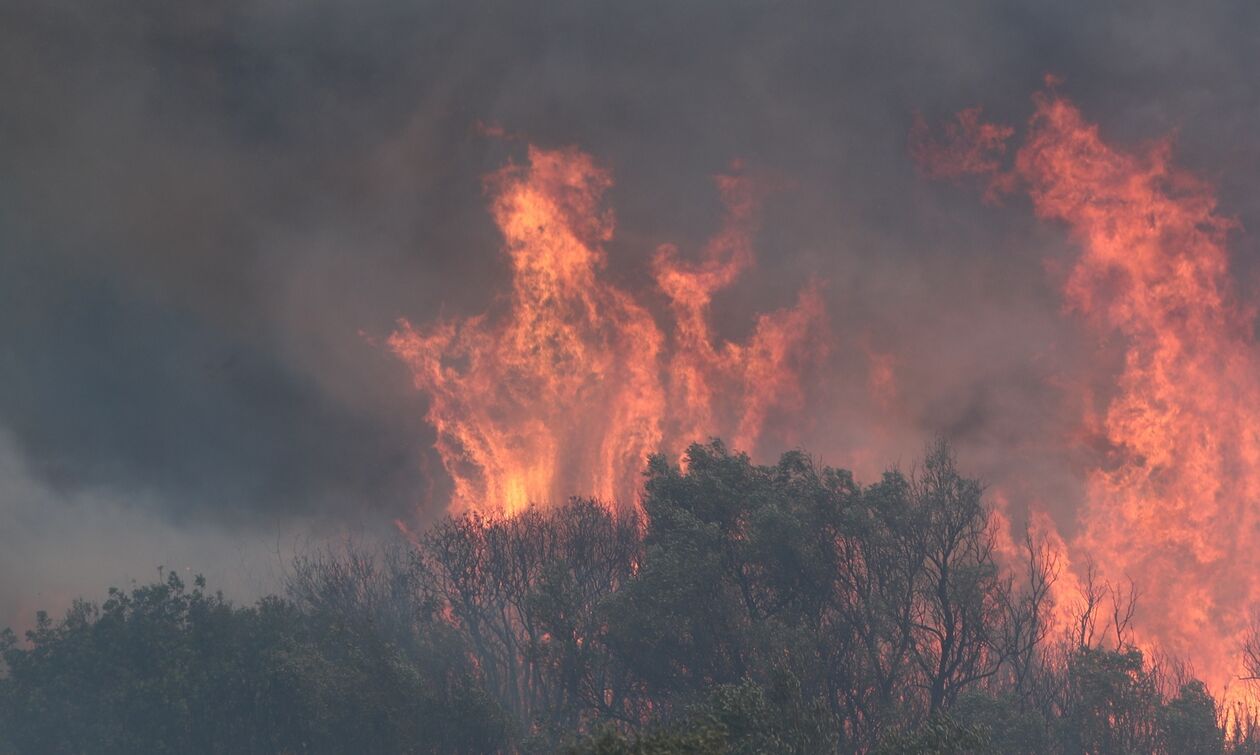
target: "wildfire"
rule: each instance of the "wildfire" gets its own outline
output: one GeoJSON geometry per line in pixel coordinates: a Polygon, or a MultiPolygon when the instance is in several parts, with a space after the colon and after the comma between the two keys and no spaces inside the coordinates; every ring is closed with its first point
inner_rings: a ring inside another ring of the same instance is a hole
{"type": "MultiPolygon", "coordinates": [[[[1078,533],[1065,545],[1046,516],[1034,516],[1034,525],[1065,565],[1093,562],[1107,581],[1136,580],[1142,595],[1135,627],[1139,641],[1191,660],[1198,673],[1220,688],[1237,675],[1236,661],[1250,606],[1260,597],[1260,537],[1255,503],[1260,497],[1260,356],[1251,327],[1252,311],[1237,300],[1228,269],[1227,236],[1235,224],[1217,213],[1213,187],[1173,167],[1169,140],[1133,151],[1109,144],[1072,104],[1052,90],[1034,97],[1035,110],[1010,170],[1003,170],[1003,153],[1015,130],[983,122],[980,110],[965,110],[938,141],[917,121],[910,148],[928,175],[938,178],[985,177],[985,196],[992,201],[1018,189],[1026,192],[1038,217],[1063,223],[1080,249],[1063,287],[1067,311],[1077,313],[1100,340],[1122,343],[1124,360],[1098,413],[1082,417],[1081,426],[1107,450],[1089,469],[1078,533]]],[[[826,348],[820,286],[809,284],[790,308],[757,316],[749,338],[739,344],[716,338],[710,320],[711,300],[754,264],[753,243],[763,191],[740,174],[717,177],[727,215],[719,232],[691,259],[669,244],[652,254],[651,269],[665,312],[607,279],[604,247],[613,237],[616,219],[602,201],[612,177],[584,152],[529,148],[527,164],[510,164],[486,179],[493,217],[502,234],[513,280],[502,312],[414,327],[404,321],[388,341],[429,399],[428,420],[437,431],[437,450],[454,483],[452,510],[508,514],[575,493],[591,494],[612,505],[634,506],[643,460],[651,452],[679,453],[686,444],[713,434],[731,438],[736,448],[755,449],[770,416],[801,411],[806,399],[802,375],[826,348]]],[[[895,396],[891,355],[872,355],[872,393],[895,396]]],[[[1065,575],[1064,586],[1077,585],[1078,575],[1065,575]]]]}
{"type": "Polygon", "coordinates": [[[1213,187],[1173,166],[1169,139],[1139,150],[1122,149],[1102,140],[1098,128],[1054,90],[1034,97],[1035,110],[1010,172],[1000,172],[999,156],[1012,130],[981,123],[978,110],[964,111],[939,144],[920,121],[912,133],[912,151],[933,177],[987,176],[990,198],[1023,187],[1039,217],[1064,223],[1080,249],[1063,291],[1068,311],[1079,313],[1101,340],[1118,337],[1124,348],[1123,365],[1100,413],[1082,422],[1111,451],[1087,473],[1087,498],[1071,550],[1091,556],[1110,579],[1134,578],[1142,592],[1136,626],[1142,644],[1156,645],[1191,661],[1198,673],[1220,689],[1236,678],[1238,653],[1248,609],[1260,596],[1260,538],[1257,519],[1260,483],[1260,361],[1250,322],[1254,313],[1237,300],[1228,269],[1226,237],[1235,224],[1217,213],[1213,187]]]}
{"type": "Polygon", "coordinates": [[[686,444],[713,434],[731,437],[739,449],[754,449],[771,412],[792,412],[804,403],[801,373],[824,352],[823,307],[817,284],[806,287],[793,307],[758,316],[747,343],[719,342],[708,325],[711,298],[753,264],[753,242],[761,196],[753,181],[740,176],[721,176],[716,180],[728,213],[723,226],[694,262],[683,259],[672,245],[656,250],[652,263],[655,282],[668,301],[674,328],[668,334],[641,300],[606,279],[604,245],[614,237],[615,218],[601,201],[613,179],[591,157],[574,149],[550,150],[529,147],[527,165],[510,164],[487,178],[493,217],[502,234],[513,275],[503,316],[482,315],[418,328],[403,320],[389,340],[390,349],[410,366],[416,387],[429,397],[428,420],[437,432],[436,448],[454,484],[452,510],[511,514],[532,503],[544,504],[577,493],[593,495],[611,505],[634,506],[646,455],[663,450],[678,454],[686,444]]]}

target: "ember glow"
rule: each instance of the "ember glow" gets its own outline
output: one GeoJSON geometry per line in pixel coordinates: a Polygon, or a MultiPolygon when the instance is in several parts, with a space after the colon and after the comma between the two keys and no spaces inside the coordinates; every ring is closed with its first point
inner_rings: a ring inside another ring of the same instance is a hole
{"type": "Polygon", "coordinates": [[[1065,225],[1079,252],[1063,287],[1065,310],[1078,318],[1102,343],[1121,343],[1124,355],[1109,395],[1096,397],[1080,424],[1092,447],[1101,448],[1086,476],[1086,500],[1078,515],[1079,531],[1068,543],[1078,568],[1088,554],[1108,580],[1133,579],[1140,592],[1135,629],[1140,642],[1190,660],[1196,672],[1220,690],[1241,674],[1237,664],[1248,609],[1260,596],[1260,533],[1256,506],[1260,494],[1260,360],[1251,325],[1256,312],[1238,300],[1229,271],[1227,237],[1237,224],[1217,212],[1213,186],[1174,167],[1169,139],[1135,150],[1110,144],[1073,104],[1052,90],[1034,97],[1035,110],[1009,172],[1001,172],[999,157],[1012,130],[982,123],[977,110],[964,111],[939,142],[932,139],[925,124],[916,124],[911,147],[928,175],[939,178],[986,177],[986,196],[993,198],[1015,190],[1025,190],[1038,217],[1065,225]]]}
{"type": "Polygon", "coordinates": [[[411,369],[416,387],[429,398],[428,419],[437,431],[437,448],[454,485],[451,510],[513,513],[528,505],[562,501],[572,494],[592,495],[611,505],[634,506],[646,455],[664,450],[677,455],[688,443],[716,435],[732,439],[738,449],[754,449],[771,414],[798,411],[804,407],[803,373],[825,353],[823,306],[817,283],[806,288],[792,307],[758,316],[746,343],[718,340],[708,322],[711,299],[752,265],[760,190],[749,178],[721,175],[716,181],[726,208],[725,224],[694,261],[671,245],[657,249],[651,259],[653,276],[668,305],[667,329],[643,301],[607,279],[605,244],[614,236],[615,218],[602,199],[613,178],[589,156],[573,149],[551,151],[530,147],[527,165],[509,165],[487,179],[493,217],[504,239],[513,281],[504,312],[420,326],[402,322],[388,345],[411,369]]]}

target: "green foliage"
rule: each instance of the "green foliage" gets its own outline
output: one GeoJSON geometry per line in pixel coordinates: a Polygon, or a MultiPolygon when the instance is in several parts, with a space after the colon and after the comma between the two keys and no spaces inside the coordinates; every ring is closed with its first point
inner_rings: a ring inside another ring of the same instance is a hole
{"type": "Polygon", "coordinates": [[[836,751],[836,735],[834,727],[823,707],[805,702],[800,696],[800,687],[790,675],[780,675],[772,687],[766,689],[748,680],[732,685],[720,685],[711,690],[706,699],[689,709],[680,721],[669,727],[652,729],[638,736],[627,736],[611,728],[604,728],[568,751],[575,753],[722,753],[726,755],[754,755],[758,753],[820,753],[836,751]]]}
{"type": "Polygon", "coordinates": [[[979,727],[962,725],[947,714],[942,713],[931,717],[914,731],[906,733],[894,733],[885,738],[875,750],[876,755],[980,755],[984,753],[997,753],[984,730],[979,727]]]}
{"type": "Polygon", "coordinates": [[[726,755],[729,751],[725,731],[711,723],[701,723],[687,728],[653,729],[637,736],[628,736],[608,727],[602,728],[592,736],[565,750],[568,755],[726,755]]]}
{"type": "Polygon", "coordinates": [[[710,695],[710,699],[692,715],[703,721],[713,721],[726,735],[729,753],[741,755],[770,752],[804,754],[835,751],[837,743],[837,730],[825,706],[819,702],[804,700],[798,680],[787,671],[774,674],[769,690],[748,680],[739,684],[718,686],[710,695]]]}
{"type": "Polygon", "coordinates": [[[817,626],[831,591],[836,570],[835,535],[839,518],[857,491],[848,475],[814,468],[803,454],[787,454],[777,467],[754,467],[744,455],[731,454],[717,442],[689,449],[686,474],[659,457],[651,459],[644,503],[648,521],[645,562],[638,575],[604,605],[609,627],[607,643],[639,672],[657,695],[694,695],[714,685],[737,683],[746,677],[765,678],[769,670],[760,659],[778,657],[802,626],[817,626]]]}
{"type": "Polygon", "coordinates": [[[504,731],[492,703],[450,662],[460,656],[417,658],[371,634],[356,633],[343,623],[322,621],[282,599],[269,598],[250,608],[234,608],[218,594],[206,594],[200,577],[191,592],[174,573],[163,582],[125,592],[115,589],[100,607],[79,601],[59,623],[42,614],[23,648],[10,637],[2,653],[9,673],[3,680],[2,726],[16,751],[60,753],[331,752],[477,752],[498,747],[504,731]]]}
{"type": "Polygon", "coordinates": [[[1177,696],[1168,702],[1161,712],[1161,726],[1167,751],[1171,753],[1183,753],[1187,755],[1220,755],[1224,750],[1224,733],[1218,723],[1218,712],[1216,702],[1201,681],[1192,680],[1182,685],[1177,696]]]}
{"type": "Polygon", "coordinates": [[[1067,699],[1061,729],[1070,751],[1096,753],[1135,753],[1156,752],[1160,749],[1157,716],[1160,701],[1154,680],[1139,650],[1131,648],[1115,651],[1100,648],[1082,647],[1072,656],[1068,664],[1067,699]]]}
{"type": "Polygon", "coordinates": [[[1010,695],[992,695],[982,691],[972,691],[962,694],[950,712],[953,719],[963,726],[985,733],[993,749],[1005,755],[1036,755],[1052,750],[1047,722],[1040,712],[1021,705],[1010,695]]]}
{"type": "Polygon", "coordinates": [[[998,569],[993,525],[978,482],[961,475],[946,444],[935,443],[912,475],[892,471],[867,488],[795,451],[764,467],[716,442],[690,447],[684,467],[654,456],[648,466],[641,518],[619,516],[586,499],[506,517],[451,516],[411,543],[370,553],[350,547],[307,555],[293,563],[283,596],[236,607],[197,579],[190,589],[176,574],[129,591],[111,590],[103,604],[76,602],[60,621],[42,614],[24,639],[0,632],[0,753],[424,753],[827,753],[1240,753],[1257,751],[1255,718],[1234,710],[1227,743],[1215,701],[1201,682],[1188,681],[1171,697],[1159,691],[1170,675],[1132,649],[1048,641],[1044,622],[1055,566],[1030,538],[1015,570],[998,569]]]}

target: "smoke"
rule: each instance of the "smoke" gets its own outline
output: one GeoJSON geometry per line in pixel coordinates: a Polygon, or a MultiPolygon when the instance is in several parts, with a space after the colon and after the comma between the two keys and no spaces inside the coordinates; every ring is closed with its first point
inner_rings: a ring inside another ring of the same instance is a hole
{"type": "Polygon", "coordinates": [[[72,492],[56,489],[38,479],[8,433],[0,431],[0,514],[5,524],[0,530],[0,626],[30,627],[37,611],[63,609],[75,598],[85,595],[98,599],[110,586],[126,587],[159,579],[164,573],[178,573],[187,583],[197,574],[205,575],[212,585],[244,600],[273,591],[295,549],[303,546],[303,536],[290,520],[241,532],[217,526],[188,527],[186,522],[155,517],[135,490],[122,492],[105,488],[80,489],[72,492]]]}
{"type": "Polygon", "coordinates": [[[817,284],[802,292],[795,307],[756,315],[756,326],[747,343],[714,342],[709,316],[713,295],[728,287],[752,261],[751,238],[761,191],[745,176],[721,176],[717,182],[728,212],[721,231],[705,245],[700,262],[683,261],[673,245],[662,245],[651,260],[656,286],[668,299],[675,326],[668,342],[652,315],[635,296],[602,280],[606,259],[603,246],[615,236],[615,214],[602,203],[612,179],[587,156],[575,150],[547,151],[529,148],[527,167],[511,165],[492,176],[493,209],[513,271],[513,287],[501,319],[479,315],[460,322],[443,321],[420,331],[404,320],[387,343],[411,369],[415,385],[429,397],[428,421],[438,432],[437,448],[455,485],[450,510],[516,513],[529,504],[562,501],[574,491],[629,509],[636,504],[646,458],[657,452],[681,458],[686,445],[725,433],[739,449],[755,452],[769,415],[787,407],[798,417],[806,404],[802,372],[829,351],[817,284]]]}
{"type": "Polygon", "coordinates": [[[990,202],[1019,188],[1027,191],[1037,216],[1064,224],[1080,251],[1062,285],[1067,308],[1082,317],[1099,339],[1098,353],[1123,352],[1122,365],[1099,371],[1110,383],[1100,392],[1082,385],[1074,403],[1081,415],[1078,444],[1095,454],[1086,476],[1086,496],[1076,516],[1083,526],[1076,543],[1079,552],[1097,560],[1110,579],[1122,574],[1150,594],[1137,614],[1138,632],[1162,649],[1192,662],[1218,689],[1237,677],[1238,654],[1257,587],[1251,582],[1259,452],[1255,435],[1257,394],[1254,307],[1237,301],[1226,244],[1237,223],[1218,213],[1214,187],[1174,165],[1171,141],[1157,141],[1136,152],[1108,144],[1072,103],[1054,91],[1058,82],[1050,77],[1047,91],[1034,96],[1035,111],[1010,173],[996,159],[1015,130],[981,122],[979,109],[964,110],[945,130],[945,141],[935,142],[926,123],[917,122],[910,141],[927,174],[937,178],[984,177],[990,202]]]}
{"type": "MultiPolygon", "coordinates": [[[[1091,458],[1067,441],[1081,417],[1064,399],[1095,378],[1096,343],[1062,308],[1061,279],[1074,254],[1067,238],[1013,201],[997,207],[917,176],[905,142],[917,111],[933,122],[963,106],[982,105],[996,122],[1019,123],[1044,72],[1060,73],[1075,103],[1116,142],[1130,144],[1176,131],[1180,164],[1218,184],[1221,213],[1260,228],[1260,144],[1254,135],[1260,89],[1249,76],[1257,10],[1224,3],[1120,9],[1087,4],[889,4],[795,12],[763,4],[511,4],[238,0],[191,7],[147,0],[17,2],[0,3],[0,421],[6,433],[3,531],[9,579],[0,607],[58,602],[104,583],[144,577],[161,554],[190,552],[206,563],[234,564],[241,542],[387,526],[397,516],[436,516],[453,493],[411,376],[383,344],[400,316],[419,326],[493,310],[512,279],[481,179],[525,154],[520,142],[486,138],[476,123],[498,124],[547,150],[575,146],[610,171],[618,232],[606,246],[610,284],[637,295],[653,290],[651,259],[663,242],[696,251],[720,228],[724,209],[711,181],[737,159],[784,188],[766,196],[752,266],[711,302],[715,338],[746,342],[760,313],[790,308],[810,279],[821,278],[834,340],[796,443],[869,480],[889,463],[909,464],[927,434],[943,432],[956,442],[964,466],[1004,492],[1018,523],[1032,505],[1072,538],[1091,458]]],[[[1240,298],[1254,292],[1256,239],[1243,234],[1231,247],[1240,298]]]]}

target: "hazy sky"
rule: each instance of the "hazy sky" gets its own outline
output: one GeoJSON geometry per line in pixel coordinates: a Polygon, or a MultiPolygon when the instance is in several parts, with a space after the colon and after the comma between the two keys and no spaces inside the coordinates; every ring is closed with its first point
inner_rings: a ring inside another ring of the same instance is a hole
{"type": "MultiPolygon", "coordinates": [[[[1047,72],[1111,140],[1128,145],[1176,132],[1178,162],[1218,184],[1224,212],[1260,229],[1260,7],[1252,3],[569,3],[270,0],[176,3],[159,0],[0,0],[0,624],[25,621],[33,608],[172,568],[202,571],[243,594],[266,588],[285,553],[308,538],[384,529],[392,519],[440,513],[448,489],[406,369],[377,344],[401,315],[414,321],[484,311],[507,278],[496,231],[486,210],[481,176],[523,153],[519,143],[486,138],[476,123],[493,123],[543,146],[577,145],[613,171],[618,230],[608,273],[626,288],[646,288],[651,251],[667,240],[694,249],[721,219],[712,177],[736,158],[789,186],[769,199],[756,270],[714,304],[720,330],[734,337],[748,330],[752,311],[786,305],[810,276],[824,279],[834,352],[801,438],[826,461],[870,475],[882,465],[912,460],[930,433],[950,435],[968,467],[1018,500],[1040,500],[1070,532],[1085,452],[1062,443],[1072,424],[1059,387],[1098,346],[1063,312],[1055,270],[1072,253],[1062,230],[1036,221],[1024,202],[986,207],[973,192],[923,180],[906,153],[906,136],[917,110],[933,120],[973,104],[1018,127],[1047,72]],[[895,407],[874,407],[865,389],[871,350],[893,355],[898,389],[895,407]]],[[[1252,299],[1260,282],[1257,236],[1242,231],[1230,245],[1240,292],[1252,299]]]]}

